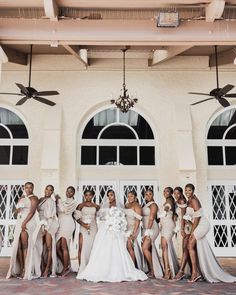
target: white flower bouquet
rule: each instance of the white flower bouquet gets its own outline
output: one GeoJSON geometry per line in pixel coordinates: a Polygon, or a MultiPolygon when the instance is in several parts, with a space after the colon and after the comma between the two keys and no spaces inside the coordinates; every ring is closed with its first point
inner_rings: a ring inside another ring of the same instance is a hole
{"type": "Polygon", "coordinates": [[[157,214],[158,218],[162,218],[167,216],[167,212],[163,210],[162,210],[157,214]]]}
{"type": "Polygon", "coordinates": [[[25,203],[19,202],[18,202],[16,206],[16,209],[23,209],[25,207],[24,204],[25,203]]]}
{"type": "Polygon", "coordinates": [[[82,220],[84,223],[89,225],[89,229],[88,227],[87,232],[90,236],[90,225],[92,221],[90,218],[82,218],[82,220]]]}
{"type": "Polygon", "coordinates": [[[41,226],[45,226],[45,228],[48,224],[49,223],[45,220],[41,220],[40,223],[41,226]]]}
{"type": "Polygon", "coordinates": [[[152,235],[153,237],[153,233],[154,234],[152,229],[146,229],[144,232],[143,236],[145,237],[146,236],[150,238],[152,235]]]}
{"type": "Polygon", "coordinates": [[[132,235],[132,234],[131,230],[125,232],[125,237],[128,238],[132,235]]]}
{"type": "Polygon", "coordinates": [[[122,210],[116,207],[111,207],[105,216],[105,226],[108,230],[116,232],[125,232],[127,227],[127,222],[125,216],[125,215],[122,210]]]}
{"type": "Polygon", "coordinates": [[[177,223],[174,229],[174,231],[176,234],[180,231],[180,227],[177,223]]]}
{"type": "Polygon", "coordinates": [[[184,220],[189,221],[191,222],[193,219],[193,217],[191,215],[187,214],[186,213],[183,217],[184,220]]]}

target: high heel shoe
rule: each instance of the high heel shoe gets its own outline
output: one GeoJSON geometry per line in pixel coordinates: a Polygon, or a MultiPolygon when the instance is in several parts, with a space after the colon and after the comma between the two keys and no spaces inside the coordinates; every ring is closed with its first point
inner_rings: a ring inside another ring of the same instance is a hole
{"type": "Polygon", "coordinates": [[[170,280],[172,278],[171,271],[172,270],[168,269],[163,278],[165,280],[170,280]]]}
{"type": "Polygon", "coordinates": [[[188,283],[193,283],[199,281],[202,277],[203,276],[199,275],[197,276],[193,279],[188,280],[188,283]]]}
{"type": "Polygon", "coordinates": [[[154,279],[155,277],[154,272],[152,271],[150,271],[147,275],[149,279],[154,279]]]}
{"type": "Polygon", "coordinates": [[[184,271],[179,271],[177,275],[173,278],[173,280],[178,281],[182,280],[185,276],[184,271]],[[179,278],[178,276],[177,278],[178,274],[180,274],[179,278]]]}

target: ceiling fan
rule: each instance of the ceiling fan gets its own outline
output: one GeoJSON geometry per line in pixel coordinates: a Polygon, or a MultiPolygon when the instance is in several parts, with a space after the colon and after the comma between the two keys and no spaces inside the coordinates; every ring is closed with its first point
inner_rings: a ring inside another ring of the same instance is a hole
{"type": "Polygon", "coordinates": [[[236,97],[236,93],[234,93],[228,94],[228,92],[234,88],[234,85],[228,84],[225,86],[221,88],[219,86],[219,82],[218,63],[218,57],[217,46],[215,46],[215,53],[216,71],[216,83],[217,87],[215,89],[211,90],[209,94],[205,93],[189,92],[189,94],[193,94],[200,95],[209,96],[211,97],[194,103],[190,105],[195,105],[209,100],[216,99],[217,99],[220,104],[224,107],[226,107],[230,106],[230,104],[226,98],[236,97]]]}
{"type": "Polygon", "coordinates": [[[40,102],[54,107],[55,103],[45,98],[41,97],[42,96],[50,96],[57,95],[60,93],[56,91],[38,91],[32,87],[31,86],[31,78],[32,58],[32,44],[30,47],[30,54],[29,73],[29,80],[28,85],[27,87],[21,84],[17,83],[16,84],[19,89],[20,89],[20,93],[0,93],[0,94],[7,95],[13,95],[24,96],[15,104],[17,105],[21,105],[25,103],[28,99],[34,99],[40,102]]]}

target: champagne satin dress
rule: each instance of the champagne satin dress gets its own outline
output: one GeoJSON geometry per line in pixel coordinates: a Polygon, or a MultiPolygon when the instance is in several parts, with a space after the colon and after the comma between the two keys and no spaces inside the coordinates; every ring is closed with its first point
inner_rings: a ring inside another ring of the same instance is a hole
{"type": "MultiPolygon", "coordinates": [[[[154,274],[156,278],[162,278],[163,276],[163,271],[160,260],[155,244],[155,242],[159,234],[159,228],[158,224],[155,219],[153,222],[153,224],[151,230],[152,231],[152,235],[150,235],[150,236],[152,243],[152,259],[154,274]]],[[[142,208],[143,222],[143,226],[142,235],[144,238],[146,230],[148,230],[148,226],[150,214],[150,208],[149,208],[151,204],[156,203],[153,201],[149,202],[142,208]]]]}
{"type": "MultiPolygon", "coordinates": [[[[133,233],[135,225],[137,219],[141,221],[142,220],[142,216],[137,213],[131,208],[126,208],[124,210],[127,222],[127,228],[126,235],[127,233],[127,238],[133,233]]],[[[136,237],[133,244],[134,248],[134,252],[138,269],[140,269],[144,271],[146,271],[147,267],[144,262],[144,258],[139,244],[136,237]]],[[[138,232],[138,234],[140,230],[139,228],[138,232]]]]}
{"type": "MultiPolygon", "coordinates": [[[[36,210],[33,216],[26,225],[26,230],[28,234],[28,243],[27,254],[25,262],[25,266],[24,275],[23,279],[29,280],[40,277],[41,273],[40,264],[38,264],[39,254],[39,250],[35,241],[35,230],[39,222],[39,218],[38,213],[36,210]]],[[[14,238],[11,257],[10,262],[10,266],[6,277],[7,279],[13,276],[18,276],[20,273],[20,267],[19,262],[17,258],[18,249],[20,236],[22,231],[21,227],[23,222],[29,213],[31,208],[31,202],[30,198],[34,195],[25,196],[20,199],[17,205],[20,206],[20,211],[17,215],[16,225],[14,232],[14,238]]]]}
{"type": "Polygon", "coordinates": [[[40,243],[41,249],[40,247],[41,256],[46,256],[47,254],[45,247],[42,242],[42,230],[44,229],[51,235],[52,239],[52,259],[51,272],[51,276],[56,276],[57,263],[56,244],[56,234],[58,230],[59,226],[58,217],[57,219],[56,210],[56,204],[55,200],[51,197],[46,199],[44,199],[40,204],[39,202],[38,208],[40,223],[37,230],[38,230],[38,239],[40,239],[40,243]]]}
{"type": "Polygon", "coordinates": [[[171,205],[167,203],[162,206],[159,213],[160,217],[161,237],[165,238],[167,242],[168,248],[168,257],[170,269],[172,276],[174,276],[178,273],[179,267],[177,257],[172,240],[175,232],[174,231],[176,226],[174,221],[173,218],[173,212],[171,209],[171,205]],[[167,209],[168,211],[164,210],[167,209]]]}
{"type": "Polygon", "coordinates": [[[211,283],[222,282],[229,283],[236,282],[236,277],[232,276],[222,269],[217,260],[208,242],[207,238],[207,234],[210,229],[210,224],[208,220],[204,215],[202,207],[196,211],[191,207],[187,207],[186,211],[186,215],[191,217],[193,222],[195,217],[200,217],[199,223],[195,229],[193,233],[196,239],[197,243],[197,254],[201,273],[206,280],[211,283]]]}
{"type": "Polygon", "coordinates": [[[83,239],[81,255],[79,270],[78,274],[79,273],[83,271],[88,263],[90,256],[93,244],[98,228],[97,229],[96,214],[96,207],[91,207],[85,206],[79,211],[81,212],[81,216],[80,220],[85,223],[90,225],[90,227],[89,231],[82,226],[80,226],[80,228],[79,233],[82,235],[83,239]]]}

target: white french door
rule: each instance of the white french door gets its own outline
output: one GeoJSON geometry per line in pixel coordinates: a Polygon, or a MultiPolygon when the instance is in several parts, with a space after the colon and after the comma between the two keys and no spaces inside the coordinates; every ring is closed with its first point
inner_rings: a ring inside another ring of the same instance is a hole
{"type": "Polygon", "coordinates": [[[0,181],[0,231],[2,238],[2,247],[1,251],[0,256],[11,256],[11,249],[13,240],[15,224],[16,224],[16,214],[14,213],[16,204],[21,196],[23,192],[23,181],[0,181]]]}
{"type": "Polygon", "coordinates": [[[106,181],[80,181],[77,188],[77,199],[81,202],[83,197],[84,191],[88,189],[92,189],[95,193],[94,200],[97,204],[101,203],[106,194],[109,189],[113,189],[116,193],[119,198],[119,200],[123,205],[127,200],[127,193],[132,190],[136,191],[139,202],[141,206],[145,203],[144,198],[144,194],[145,190],[149,189],[153,190],[156,201],[159,202],[159,197],[158,199],[159,191],[158,182],[153,180],[141,181],[132,180],[122,181],[124,180],[118,181],[106,181]]]}
{"type": "Polygon", "coordinates": [[[208,183],[209,189],[209,193],[211,213],[211,230],[209,234],[210,242],[213,250],[216,256],[236,256],[236,181],[212,181],[208,183]]]}

